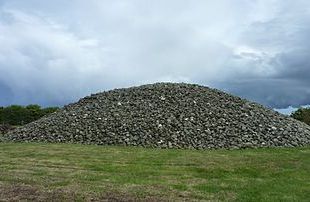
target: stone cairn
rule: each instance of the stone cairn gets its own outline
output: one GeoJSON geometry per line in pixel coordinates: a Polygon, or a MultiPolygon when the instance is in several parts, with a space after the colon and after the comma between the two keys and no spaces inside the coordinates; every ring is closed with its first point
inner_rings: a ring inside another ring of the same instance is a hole
{"type": "Polygon", "coordinates": [[[193,84],[177,83],[158,83],[136,87],[118,89],[91,95],[80,100],[76,103],[68,105],[58,111],[39,120],[9,132],[4,137],[4,141],[81,143],[86,144],[109,145],[125,145],[162,148],[180,148],[213,149],[224,148],[228,149],[241,148],[272,147],[288,147],[305,146],[310,144],[310,127],[305,124],[260,105],[223,92],[218,90],[193,84]]]}

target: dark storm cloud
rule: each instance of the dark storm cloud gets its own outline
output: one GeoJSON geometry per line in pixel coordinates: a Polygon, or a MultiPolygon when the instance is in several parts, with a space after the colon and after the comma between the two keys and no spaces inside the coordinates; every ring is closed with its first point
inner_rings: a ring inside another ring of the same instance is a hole
{"type": "Polygon", "coordinates": [[[299,7],[294,7],[292,12],[289,10],[278,9],[278,15],[265,22],[256,22],[250,25],[248,29],[244,31],[244,41],[247,46],[254,48],[240,53],[236,59],[245,62],[253,71],[242,73],[238,72],[229,79],[217,85],[228,91],[271,107],[278,108],[286,108],[289,106],[298,107],[302,105],[306,105],[310,103],[310,45],[308,38],[310,34],[310,18],[309,7],[303,7],[301,3],[299,7]]]}
{"type": "MultiPolygon", "coordinates": [[[[271,107],[280,108],[285,108],[289,106],[298,107],[302,105],[306,105],[310,103],[310,60],[309,62],[310,54],[310,47],[305,43],[303,48],[281,53],[276,55],[268,61],[268,65],[276,69],[270,70],[271,74],[265,73],[260,76],[247,73],[239,75],[235,75],[231,78],[222,83],[218,83],[219,87],[233,93],[271,107]]],[[[255,56],[255,59],[259,64],[258,65],[265,65],[259,57],[255,56]]],[[[254,56],[245,56],[253,58],[254,56]]],[[[256,65],[251,64],[254,68],[256,65]]]]}
{"type": "Polygon", "coordinates": [[[231,83],[219,84],[218,85],[225,90],[234,94],[240,95],[241,97],[256,101],[269,107],[283,109],[281,108],[286,108],[289,106],[298,107],[302,105],[307,105],[309,102],[310,93],[309,90],[303,87],[295,87],[298,86],[303,86],[308,84],[302,84],[298,82],[290,80],[278,79],[260,79],[255,81],[251,80],[245,80],[235,81],[231,83]]]}

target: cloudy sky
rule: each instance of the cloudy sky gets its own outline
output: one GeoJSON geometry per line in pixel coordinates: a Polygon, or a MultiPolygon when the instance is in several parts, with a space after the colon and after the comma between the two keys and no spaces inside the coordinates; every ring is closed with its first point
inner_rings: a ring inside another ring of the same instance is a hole
{"type": "Polygon", "coordinates": [[[37,103],[45,106],[66,104],[91,93],[121,87],[164,81],[198,83],[223,90],[274,108],[282,108],[295,107],[310,104],[310,0],[155,0],[55,0],[51,1],[33,0],[0,0],[0,105],[37,103]]]}

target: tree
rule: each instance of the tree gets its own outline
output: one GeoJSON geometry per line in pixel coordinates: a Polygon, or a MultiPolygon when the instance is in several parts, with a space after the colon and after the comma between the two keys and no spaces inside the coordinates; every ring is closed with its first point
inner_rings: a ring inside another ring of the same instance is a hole
{"type": "Polygon", "coordinates": [[[3,113],[4,107],[0,107],[0,124],[4,123],[3,122],[3,113]]]}
{"type": "Polygon", "coordinates": [[[24,123],[24,119],[26,112],[24,107],[17,105],[11,105],[11,106],[4,108],[3,113],[3,122],[12,125],[23,125],[24,123]]]}
{"type": "Polygon", "coordinates": [[[306,124],[310,125],[310,108],[301,108],[299,109],[293,113],[292,113],[291,117],[293,117],[293,118],[306,123],[306,124]]]}

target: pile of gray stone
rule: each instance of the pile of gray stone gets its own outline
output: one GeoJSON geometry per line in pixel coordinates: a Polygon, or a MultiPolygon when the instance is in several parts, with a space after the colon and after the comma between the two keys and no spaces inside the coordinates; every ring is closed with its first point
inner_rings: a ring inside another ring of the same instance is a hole
{"type": "Polygon", "coordinates": [[[4,134],[8,132],[14,128],[8,124],[0,124],[0,134],[4,134]]]}
{"type": "Polygon", "coordinates": [[[132,88],[118,89],[91,95],[80,100],[76,103],[68,105],[58,111],[39,120],[10,132],[5,135],[6,140],[15,141],[25,141],[58,142],[106,145],[126,145],[163,148],[192,148],[199,149],[273,147],[292,147],[310,145],[310,127],[305,124],[260,105],[223,92],[218,90],[193,84],[177,83],[157,83],[132,88]]]}

